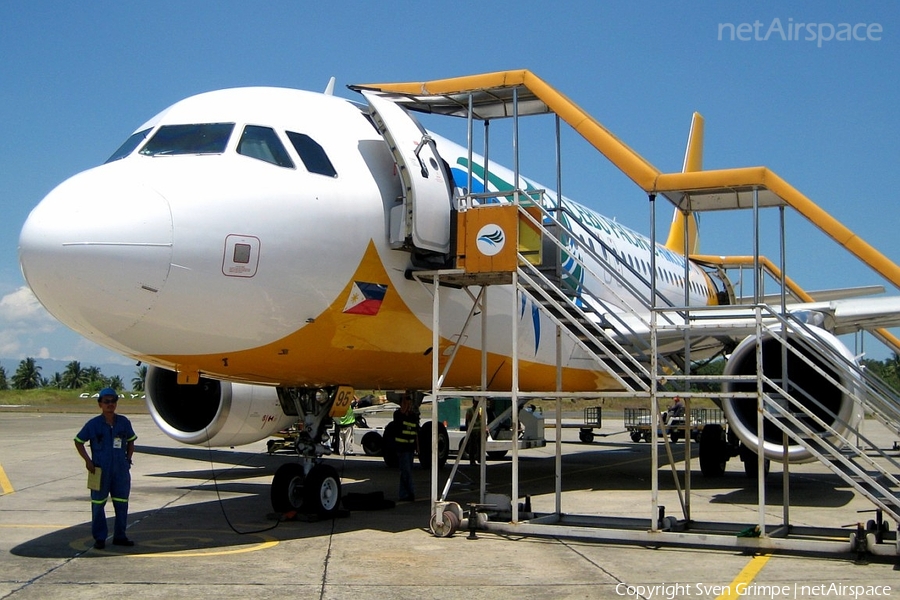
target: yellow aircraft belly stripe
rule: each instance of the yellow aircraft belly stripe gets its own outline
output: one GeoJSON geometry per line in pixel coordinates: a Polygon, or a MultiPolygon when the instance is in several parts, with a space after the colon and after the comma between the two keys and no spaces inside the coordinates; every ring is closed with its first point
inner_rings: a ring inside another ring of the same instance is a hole
{"type": "Polygon", "coordinates": [[[729,585],[727,592],[717,597],[717,600],[736,600],[742,595],[737,592],[738,589],[743,589],[755,578],[771,557],[771,555],[760,555],[754,557],[747,566],[744,567],[741,571],[729,585]]]}
{"type": "MultiPolygon", "coordinates": [[[[323,313],[297,331],[277,341],[254,348],[212,355],[158,355],[153,359],[177,366],[178,371],[190,370],[248,382],[309,386],[340,382],[363,389],[373,388],[390,389],[403,387],[428,388],[431,384],[433,334],[395,290],[374,243],[371,239],[358,268],[343,290],[323,313]],[[384,284],[388,290],[376,315],[347,314],[344,308],[355,281],[384,284]]],[[[479,349],[461,348],[445,381],[446,386],[457,387],[477,385],[480,380],[481,353],[479,349]]],[[[619,389],[617,382],[605,372],[569,367],[563,369],[563,391],[619,389]]],[[[555,365],[520,360],[519,370],[520,388],[531,391],[555,389],[555,365]]],[[[491,353],[488,358],[488,371],[493,374],[490,389],[510,389],[511,375],[507,357],[491,353]]],[[[442,337],[439,350],[443,367],[446,351],[453,341],[442,337]]]]}
{"type": "Polygon", "coordinates": [[[1,465],[0,466],[0,489],[3,495],[11,494],[15,491],[11,483],[1,465]]]}

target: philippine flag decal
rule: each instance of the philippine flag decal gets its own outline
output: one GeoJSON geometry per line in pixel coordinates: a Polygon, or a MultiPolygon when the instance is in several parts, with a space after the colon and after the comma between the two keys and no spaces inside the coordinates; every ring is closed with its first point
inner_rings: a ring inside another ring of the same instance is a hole
{"type": "Polygon", "coordinates": [[[375,315],[378,313],[388,287],[388,285],[356,281],[354,282],[349,294],[347,302],[343,310],[345,314],[375,315]]]}

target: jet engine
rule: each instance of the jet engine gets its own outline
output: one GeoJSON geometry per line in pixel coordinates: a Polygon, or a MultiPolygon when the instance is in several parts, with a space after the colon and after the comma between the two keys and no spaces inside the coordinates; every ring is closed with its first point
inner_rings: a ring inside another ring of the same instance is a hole
{"type": "Polygon", "coordinates": [[[275,387],[228,382],[202,378],[197,385],[178,385],[175,372],[151,366],[147,370],[145,385],[148,407],[154,422],[170,437],[185,444],[208,444],[212,446],[235,446],[251,443],[265,438],[278,431],[288,428],[297,420],[296,416],[285,415],[281,407],[275,387]]]}
{"type": "MultiPolygon", "coordinates": [[[[842,435],[850,428],[855,427],[862,415],[862,408],[854,396],[858,396],[861,383],[857,372],[837,368],[815,351],[815,347],[825,345],[835,353],[855,364],[856,360],[847,348],[833,335],[816,327],[814,335],[807,330],[791,331],[788,335],[787,369],[791,396],[799,400],[808,411],[842,435]],[[803,360],[798,354],[803,356],[819,369],[822,373],[803,360]]],[[[757,400],[753,398],[731,398],[729,392],[756,392],[756,382],[729,382],[725,384],[721,403],[730,429],[748,449],[756,453],[758,445],[757,400]]],[[[731,355],[724,371],[725,375],[757,375],[756,336],[750,336],[742,341],[731,355]]],[[[783,341],[769,332],[762,334],[762,370],[769,379],[780,383],[782,376],[783,341]]],[[[776,416],[766,413],[763,429],[764,451],[766,459],[782,462],[784,449],[782,432],[772,420],[776,416]]],[[[813,459],[813,455],[801,445],[791,442],[788,447],[788,461],[803,462],[813,459]]],[[[798,420],[808,426],[817,436],[824,437],[829,433],[811,417],[788,407],[798,420]]],[[[774,390],[767,386],[766,390],[772,397],[777,397],[774,390]]]]}

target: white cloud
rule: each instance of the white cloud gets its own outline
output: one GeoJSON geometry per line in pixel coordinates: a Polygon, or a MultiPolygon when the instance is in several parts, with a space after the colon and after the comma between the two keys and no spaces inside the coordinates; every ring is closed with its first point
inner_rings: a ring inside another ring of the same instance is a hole
{"type": "Polygon", "coordinates": [[[0,323],[5,327],[10,327],[14,329],[27,327],[32,329],[36,324],[44,330],[49,327],[55,327],[56,321],[42,306],[32,292],[27,286],[21,286],[15,291],[2,297],[0,301],[0,323]]]}
{"type": "Polygon", "coordinates": [[[45,336],[58,332],[61,328],[60,324],[45,310],[27,286],[20,286],[18,289],[0,298],[0,357],[19,358],[26,356],[41,358],[49,358],[51,353],[45,336]]]}
{"type": "Polygon", "coordinates": [[[19,355],[20,343],[18,337],[15,333],[6,329],[2,329],[0,332],[0,357],[15,357],[19,355]]]}

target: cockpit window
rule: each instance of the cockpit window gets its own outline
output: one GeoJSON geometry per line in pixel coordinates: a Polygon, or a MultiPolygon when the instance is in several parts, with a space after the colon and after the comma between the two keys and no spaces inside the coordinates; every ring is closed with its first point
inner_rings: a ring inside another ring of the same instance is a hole
{"type": "Polygon", "coordinates": [[[151,128],[147,128],[147,129],[134,133],[107,159],[106,163],[113,162],[124,158],[133,152],[143,141],[151,130],[151,128]]]}
{"type": "Polygon", "coordinates": [[[140,154],[151,156],[189,154],[220,154],[224,152],[234,126],[234,123],[214,123],[208,124],[170,125],[160,127],[147,144],[140,150],[140,154]]]}
{"type": "Polygon", "coordinates": [[[330,177],[336,177],[337,173],[323,148],[314,140],[305,134],[288,131],[287,135],[308,171],[330,177]]]}
{"type": "Polygon", "coordinates": [[[294,168],[294,164],[275,131],[268,127],[246,125],[237,147],[237,153],[264,161],[279,166],[287,168],[294,168]]]}

